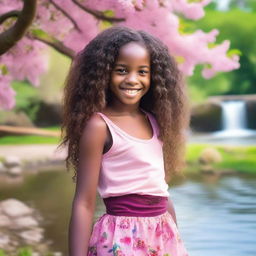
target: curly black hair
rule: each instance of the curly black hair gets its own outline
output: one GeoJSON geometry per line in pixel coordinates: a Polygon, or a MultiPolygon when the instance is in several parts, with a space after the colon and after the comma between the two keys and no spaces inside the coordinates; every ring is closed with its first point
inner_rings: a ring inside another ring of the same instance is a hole
{"type": "Polygon", "coordinates": [[[168,49],[160,40],[144,31],[138,31],[125,27],[112,27],[102,32],[98,35],[80,52],[77,55],[73,61],[67,78],[64,93],[64,99],[62,133],[62,141],[61,145],[68,146],[68,154],[66,160],[67,168],[73,167],[76,174],[76,169],[78,165],[79,147],[79,142],[84,127],[91,116],[96,112],[101,112],[108,104],[108,91],[111,74],[113,69],[121,47],[131,42],[135,42],[141,45],[147,49],[150,55],[151,75],[150,89],[143,97],[140,103],[140,107],[154,115],[158,123],[160,131],[159,138],[163,141],[163,145],[166,179],[167,181],[174,174],[179,172],[184,163],[185,135],[185,131],[188,125],[188,107],[185,87],[181,73],[178,68],[174,58],[169,54],[168,49]]]}

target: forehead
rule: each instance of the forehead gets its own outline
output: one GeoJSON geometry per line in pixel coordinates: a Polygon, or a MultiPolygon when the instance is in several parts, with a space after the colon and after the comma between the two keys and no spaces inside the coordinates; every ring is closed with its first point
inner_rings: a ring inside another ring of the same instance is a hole
{"type": "Polygon", "coordinates": [[[117,59],[117,62],[125,61],[128,62],[146,62],[149,66],[150,57],[148,52],[146,48],[143,46],[135,42],[131,42],[121,47],[119,51],[119,55],[117,59]]]}

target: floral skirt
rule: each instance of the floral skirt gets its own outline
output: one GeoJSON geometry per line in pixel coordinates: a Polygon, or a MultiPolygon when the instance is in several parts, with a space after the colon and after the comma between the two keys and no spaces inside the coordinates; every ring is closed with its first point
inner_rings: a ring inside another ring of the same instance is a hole
{"type": "Polygon", "coordinates": [[[93,229],[89,244],[88,254],[87,256],[160,256],[188,256],[188,254],[181,239],[176,225],[171,215],[167,212],[166,213],[153,217],[138,217],[116,216],[107,214],[103,214],[96,222],[93,227],[93,229]]]}

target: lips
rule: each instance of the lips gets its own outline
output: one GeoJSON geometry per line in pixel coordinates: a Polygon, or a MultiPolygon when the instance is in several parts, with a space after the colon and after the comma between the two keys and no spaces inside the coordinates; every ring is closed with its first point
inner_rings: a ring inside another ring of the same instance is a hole
{"type": "Polygon", "coordinates": [[[138,94],[142,89],[140,88],[131,88],[133,89],[129,88],[130,89],[126,88],[121,88],[121,89],[126,95],[130,96],[134,96],[138,94]]]}

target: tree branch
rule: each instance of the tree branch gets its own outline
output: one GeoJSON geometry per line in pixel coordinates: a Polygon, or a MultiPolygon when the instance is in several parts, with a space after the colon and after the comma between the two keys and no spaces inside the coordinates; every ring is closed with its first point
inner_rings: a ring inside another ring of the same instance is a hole
{"type": "Polygon", "coordinates": [[[58,10],[66,17],[69,19],[74,26],[76,30],[79,30],[77,31],[82,32],[77,23],[67,12],[56,3],[53,0],[49,0],[50,3],[58,10]]]}
{"type": "Polygon", "coordinates": [[[59,52],[71,58],[72,59],[74,58],[76,54],[75,53],[73,50],[65,46],[63,43],[56,39],[52,37],[49,37],[49,39],[43,38],[39,36],[35,35],[28,34],[28,38],[32,39],[37,40],[44,43],[45,44],[50,46],[59,52]]]}
{"type": "Polygon", "coordinates": [[[98,19],[107,21],[112,22],[120,22],[125,21],[125,18],[110,17],[106,16],[103,12],[91,9],[83,5],[78,1],[77,0],[73,0],[71,1],[79,7],[79,8],[92,15],[98,19]]]}
{"type": "Polygon", "coordinates": [[[6,52],[18,42],[24,35],[31,24],[36,13],[37,0],[22,0],[24,1],[23,8],[20,12],[16,21],[14,25],[7,30],[0,34],[0,55],[6,52]]]}
{"type": "Polygon", "coordinates": [[[17,10],[14,10],[10,11],[0,16],[0,25],[6,20],[13,17],[18,17],[20,13],[21,12],[17,10]]]}

